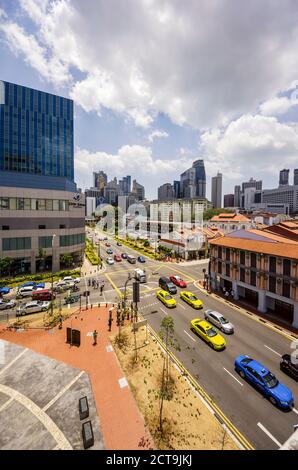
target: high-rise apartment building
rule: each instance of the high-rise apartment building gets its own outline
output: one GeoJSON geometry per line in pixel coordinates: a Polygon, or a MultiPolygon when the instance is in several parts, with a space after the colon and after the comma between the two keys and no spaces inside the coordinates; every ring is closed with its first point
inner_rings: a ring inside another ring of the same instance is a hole
{"type": "Polygon", "coordinates": [[[133,180],[132,193],[136,195],[137,199],[140,201],[145,199],[145,188],[135,180],[133,180]]]}
{"type": "Polygon", "coordinates": [[[293,184],[298,186],[298,169],[294,169],[294,175],[293,184]]]}
{"type": "MultiPolygon", "coordinates": [[[[65,254],[69,254],[67,263],[72,267],[82,261],[85,239],[84,196],[77,190],[74,179],[73,122],[73,102],[69,99],[6,82],[0,82],[0,235],[0,258],[11,258],[11,274],[28,273],[50,269],[56,270],[65,267],[65,254]]],[[[8,273],[1,272],[2,277],[8,273]]]]}
{"type": "Polygon", "coordinates": [[[222,174],[218,172],[216,177],[212,177],[211,197],[211,201],[213,205],[214,208],[221,208],[222,206],[222,174]]]}
{"type": "Polygon", "coordinates": [[[224,195],[224,206],[225,208],[234,207],[234,194],[228,194],[224,195]]]}
{"type": "Polygon", "coordinates": [[[169,183],[165,183],[158,188],[158,200],[160,201],[172,199],[174,198],[174,191],[173,186],[169,183]]]}
{"type": "Polygon", "coordinates": [[[234,188],[234,207],[240,207],[241,205],[241,187],[240,185],[236,185],[234,188]]]}
{"type": "Polygon", "coordinates": [[[131,176],[128,175],[128,176],[122,178],[122,180],[119,180],[119,185],[121,189],[122,190],[124,195],[128,195],[131,191],[131,176]]]}

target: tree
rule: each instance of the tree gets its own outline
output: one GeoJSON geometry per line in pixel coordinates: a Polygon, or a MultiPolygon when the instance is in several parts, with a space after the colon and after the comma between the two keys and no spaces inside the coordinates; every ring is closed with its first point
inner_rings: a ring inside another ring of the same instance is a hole
{"type": "Polygon", "coordinates": [[[159,424],[161,435],[163,435],[163,409],[164,399],[169,397],[170,371],[170,347],[176,350],[180,350],[179,344],[175,336],[174,325],[174,321],[172,317],[167,316],[162,319],[159,335],[165,345],[166,352],[163,363],[160,396],[159,424]]]}
{"type": "Polygon", "coordinates": [[[73,258],[72,254],[68,253],[67,253],[60,255],[60,259],[61,263],[67,267],[69,267],[71,266],[73,262],[73,258]]]}
{"type": "Polygon", "coordinates": [[[234,211],[230,209],[222,208],[220,208],[216,209],[212,208],[205,211],[204,212],[203,216],[203,220],[210,220],[213,216],[218,215],[222,213],[233,213],[234,211]]]}
{"type": "Polygon", "coordinates": [[[0,259],[0,270],[1,274],[6,274],[10,275],[11,271],[11,268],[13,263],[13,259],[9,257],[5,257],[5,258],[0,259]]]}

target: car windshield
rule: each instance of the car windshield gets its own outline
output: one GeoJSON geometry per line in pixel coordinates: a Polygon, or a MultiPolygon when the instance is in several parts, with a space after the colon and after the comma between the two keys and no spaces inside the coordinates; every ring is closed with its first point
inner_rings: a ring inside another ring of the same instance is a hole
{"type": "Polygon", "coordinates": [[[175,287],[173,283],[171,282],[169,282],[168,285],[169,288],[174,288],[175,287]]]}
{"type": "Polygon", "coordinates": [[[176,275],[176,276],[173,277],[176,279],[176,281],[180,282],[182,280],[181,277],[176,275]]]}
{"type": "Polygon", "coordinates": [[[263,378],[264,381],[268,388],[273,388],[277,386],[279,382],[278,381],[276,377],[270,372],[268,372],[263,378]]]}
{"type": "Polygon", "coordinates": [[[189,299],[194,301],[197,300],[198,300],[196,296],[195,295],[191,295],[190,294],[189,299]]]}
{"type": "Polygon", "coordinates": [[[217,335],[217,331],[215,329],[211,328],[206,331],[206,332],[209,337],[213,337],[217,335]]]}
{"type": "Polygon", "coordinates": [[[226,317],[219,317],[219,319],[222,324],[226,324],[229,323],[227,319],[224,318],[226,317]]]}

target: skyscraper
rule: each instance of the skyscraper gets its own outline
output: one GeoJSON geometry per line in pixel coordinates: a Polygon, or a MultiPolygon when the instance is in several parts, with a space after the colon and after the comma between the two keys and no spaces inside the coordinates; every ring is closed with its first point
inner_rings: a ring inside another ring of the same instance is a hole
{"type": "Polygon", "coordinates": [[[100,172],[93,172],[93,187],[101,191],[102,194],[101,195],[103,196],[104,189],[107,184],[107,174],[102,171],[98,171],[100,172]]]}
{"type": "Polygon", "coordinates": [[[134,193],[139,201],[144,200],[145,198],[145,188],[135,180],[133,180],[132,193],[134,193]]]}
{"type": "Polygon", "coordinates": [[[212,178],[211,201],[213,205],[214,208],[221,208],[222,206],[222,174],[218,172],[216,176],[212,177],[212,178]]]}
{"type": "Polygon", "coordinates": [[[224,195],[224,208],[229,207],[234,207],[234,194],[228,194],[224,195]]]}
{"type": "Polygon", "coordinates": [[[206,196],[206,176],[204,164],[204,160],[201,160],[203,159],[195,161],[192,166],[195,170],[196,174],[195,176],[196,192],[196,196],[200,198],[205,198],[206,196]]]}
{"type": "Polygon", "coordinates": [[[289,185],[289,169],[284,169],[280,171],[279,182],[279,184],[280,186],[289,185]]]}
{"type": "Polygon", "coordinates": [[[158,188],[158,199],[159,201],[173,199],[174,197],[174,192],[173,185],[172,185],[169,183],[165,183],[158,188]]]}
{"type": "Polygon", "coordinates": [[[131,191],[131,176],[127,175],[125,178],[124,176],[122,180],[119,180],[119,184],[121,189],[122,190],[124,195],[128,195],[131,191]]]}
{"type": "Polygon", "coordinates": [[[294,169],[294,178],[293,183],[294,185],[298,185],[298,169],[294,169]]]}
{"type": "Polygon", "coordinates": [[[245,191],[245,189],[251,188],[255,188],[257,190],[261,191],[262,189],[262,180],[256,181],[258,180],[255,180],[251,177],[249,181],[247,182],[243,182],[242,185],[242,193],[246,192],[245,191]]]}
{"type": "Polygon", "coordinates": [[[180,196],[180,181],[175,180],[173,183],[174,195],[175,198],[179,198],[180,196]]]}
{"type": "Polygon", "coordinates": [[[236,185],[234,188],[234,206],[236,207],[240,207],[241,205],[241,187],[240,185],[236,185]]]}
{"type": "MultiPolygon", "coordinates": [[[[0,82],[0,202],[2,230],[0,230],[0,258],[10,257],[13,262],[9,274],[30,273],[46,270],[58,270],[67,266],[63,255],[68,254],[68,262],[72,266],[81,262],[85,243],[84,197],[77,189],[74,180],[73,123],[73,104],[72,100],[7,82],[0,82]]],[[[0,275],[8,275],[3,270],[0,275]]]]}

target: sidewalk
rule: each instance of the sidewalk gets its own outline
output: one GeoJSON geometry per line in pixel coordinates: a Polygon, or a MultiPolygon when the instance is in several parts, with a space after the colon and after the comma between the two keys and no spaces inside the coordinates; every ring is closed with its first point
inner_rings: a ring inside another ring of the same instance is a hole
{"type": "Polygon", "coordinates": [[[293,336],[298,337],[298,330],[290,325],[289,323],[281,321],[277,316],[271,313],[263,313],[259,312],[256,308],[249,304],[240,300],[236,301],[230,295],[228,298],[224,296],[222,292],[218,291],[207,292],[203,285],[203,280],[198,280],[200,281],[196,281],[196,286],[204,292],[212,297],[221,299],[221,301],[225,302],[235,309],[242,309],[248,313],[257,317],[265,323],[271,323],[275,328],[282,329],[286,331],[293,336]]]}
{"type": "Polygon", "coordinates": [[[154,448],[154,444],[146,428],[142,417],[110,343],[109,336],[116,332],[115,312],[114,317],[112,332],[108,332],[108,308],[100,307],[85,311],[80,315],[74,316],[65,321],[61,331],[57,327],[52,330],[30,330],[19,332],[10,331],[0,326],[0,338],[26,347],[54,359],[58,360],[85,371],[89,374],[100,423],[106,448],[116,450],[154,448]],[[81,347],[66,345],[66,328],[70,327],[81,330],[81,347]],[[92,333],[95,328],[98,332],[97,345],[93,346],[93,338],[92,333]],[[146,446],[142,445],[145,440],[146,446]]]}

